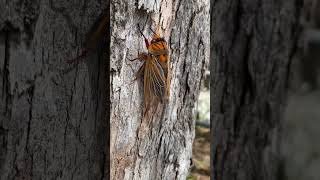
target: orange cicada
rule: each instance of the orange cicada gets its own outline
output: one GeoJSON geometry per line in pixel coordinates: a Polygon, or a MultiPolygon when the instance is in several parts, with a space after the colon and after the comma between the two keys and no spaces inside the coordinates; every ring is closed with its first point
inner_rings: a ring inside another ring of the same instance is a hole
{"type": "Polygon", "coordinates": [[[143,53],[139,54],[137,58],[131,60],[131,61],[138,60],[138,59],[143,61],[143,63],[136,74],[136,79],[137,79],[143,76],[144,88],[144,115],[149,109],[153,100],[155,100],[162,103],[167,101],[169,96],[170,83],[169,74],[170,74],[169,67],[169,53],[165,39],[151,29],[153,35],[151,41],[146,38],[138,26],[139,30],[141,34],[144,38],[145,44],[148,51],[147,53],[143,53]]]}

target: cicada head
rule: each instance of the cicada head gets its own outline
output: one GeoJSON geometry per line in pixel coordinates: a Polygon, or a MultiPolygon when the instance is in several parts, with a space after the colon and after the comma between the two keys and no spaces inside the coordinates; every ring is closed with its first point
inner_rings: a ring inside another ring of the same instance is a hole
{"type": "Polygon", "coordinates": [[[151,43],[155,43],[161,41],[165,41],[163,37],[161,37],[158,28],[157,31],[154,31],[151,27],[150,29],[152,33],[153,33],[151,41],[151,43]]]}
{"type": "Polygon", "coordinates": [[[149,45],[147,48],[149,53],[151,53],[153,55],[158,56],[160,61],[167,61],[168,50],[167,43],[164,38],[160,36],[160,34],[155,32],[151,30],[153,33],[153,35],[149,45]]]}

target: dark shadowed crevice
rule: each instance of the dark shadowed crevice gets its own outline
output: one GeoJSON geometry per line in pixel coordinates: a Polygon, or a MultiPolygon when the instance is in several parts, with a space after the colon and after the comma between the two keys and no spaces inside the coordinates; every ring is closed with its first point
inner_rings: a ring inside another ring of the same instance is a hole
{"type": "Polygon", "coordinates": [[[5,40],[4,40],[5,42],[4,57],[3,72],[2,89],[3,87],[2,92],[2,98],[5,98],[8,93],[8,78],[9,70],[8,72],[9,58],[9,32],[7,31],[4,32],[5,40]]]}
{"type": "Polygon", "coordinates": [[[185,89],[182,102],[186,102],[186,97],[190,91],[190,87],[188,83],[189,78],[189,74],[186,74],[185,83],[186,84],[184,84],[186,88],[185,89]]]}
{"type": "Polygon", "coordinates": [[[10,57],[10,53],[11,47],[13,43],[18,43],[20,35],[20,30],[16,28],[8,21],[7,20],[4,24],[4,28],[0,30],[0,34],[4,34],[4,46],[5,44],[4,53],[4,59],[2,79],[3,84],[2,85],[2,99],[5,99],[5,115],[6,113],[11,120],[11,111],[12,95],[10,91],[10,81],[9,77],[10,69],[9,71],[10,57]]]}
{"type": "Polygon", "coordinates": [[[3,167],[4,163],[7,153],[8,149],[7,144],[8,146],[8,134],[9,130],[1,126],[0,127],[0,171],[3,167]]]}
{"type": "Polygon", "coordinates": [[[110,34],[110,1],[108,0],[106,5],[106,9],[104,11],[108,18],[107,22],[105,26],[106,26],[105,36],[103,36],[105,46],[102,57],[104,57],[102,61],[103,66],[105,70],[104,73],[104,77],[106,78],[100,78],[105,80],[103,80],[102,91],[104,96],[103,99],[103,107],[102,109],[104,113],[102,115],[102,126],[101,130],[102,134],[101,139],[102,137],[101,152],[100,166],[101,170],[101,180],[106,180],[110,179],[110,155],[109,151],[110,147],[110,114],[111,110],[110,93],[110,86],[111,88],[110,79],[110,43],[111,39],[110,34]]]}
{"type": "Polygon", "coordinates": [[[30,132],[31,127],[31,123],[33,116],[32,117],[33,105],[34,91],[35,87],[33,86],[28,90],[29,98],[29,105],[30,103],[29,112],[28,124],[27,129],[27,136],[25,149],[28,154],[29,149],[28,148],[29,144],[30,132]]]}

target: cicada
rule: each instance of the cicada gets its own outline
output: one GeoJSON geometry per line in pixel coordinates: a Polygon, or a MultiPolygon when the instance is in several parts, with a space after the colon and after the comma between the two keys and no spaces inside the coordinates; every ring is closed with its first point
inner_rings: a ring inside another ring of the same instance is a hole
{"type": "Polygon", "coordinates": [[[144,62],[136,74],[136,79],[143,77],[144,89],[144,115],[147,113],[152,104],[155,99],[155,103],[159,102],[163,103],[167,101],[169,96],[170,84],[170,80],[169,73],[170,75],[169,66],[169,53],[165,39],[151,29],[153,35],[150,41],[148,40],[142,32],[139,26],[138,27],[140,32],[144,39],[146,47],[148,51],[143,53],[139,54],[137,58],[131,60],[131,61],[140,60],[144,62]]]}

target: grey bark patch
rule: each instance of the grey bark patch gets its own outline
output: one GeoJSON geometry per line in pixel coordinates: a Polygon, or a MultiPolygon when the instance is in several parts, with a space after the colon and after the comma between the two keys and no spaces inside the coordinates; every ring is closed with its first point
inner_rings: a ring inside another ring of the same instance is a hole
{"type": "Polygon", "coordinates": [[[105,62],[98,53],[94,53],[78,64],[71,68],[64,60],[76,56],[85,39],[85,35],[106,6],[106,2],[96,1],[70,1],[66,2],[36,1],[21,3],[14,1],[0,1],[0,8],[0,125],[0,179],[100,179],[105,178],[107,146],[106,142],[108,131],[106,125],[106,75],[105,62]]]}

